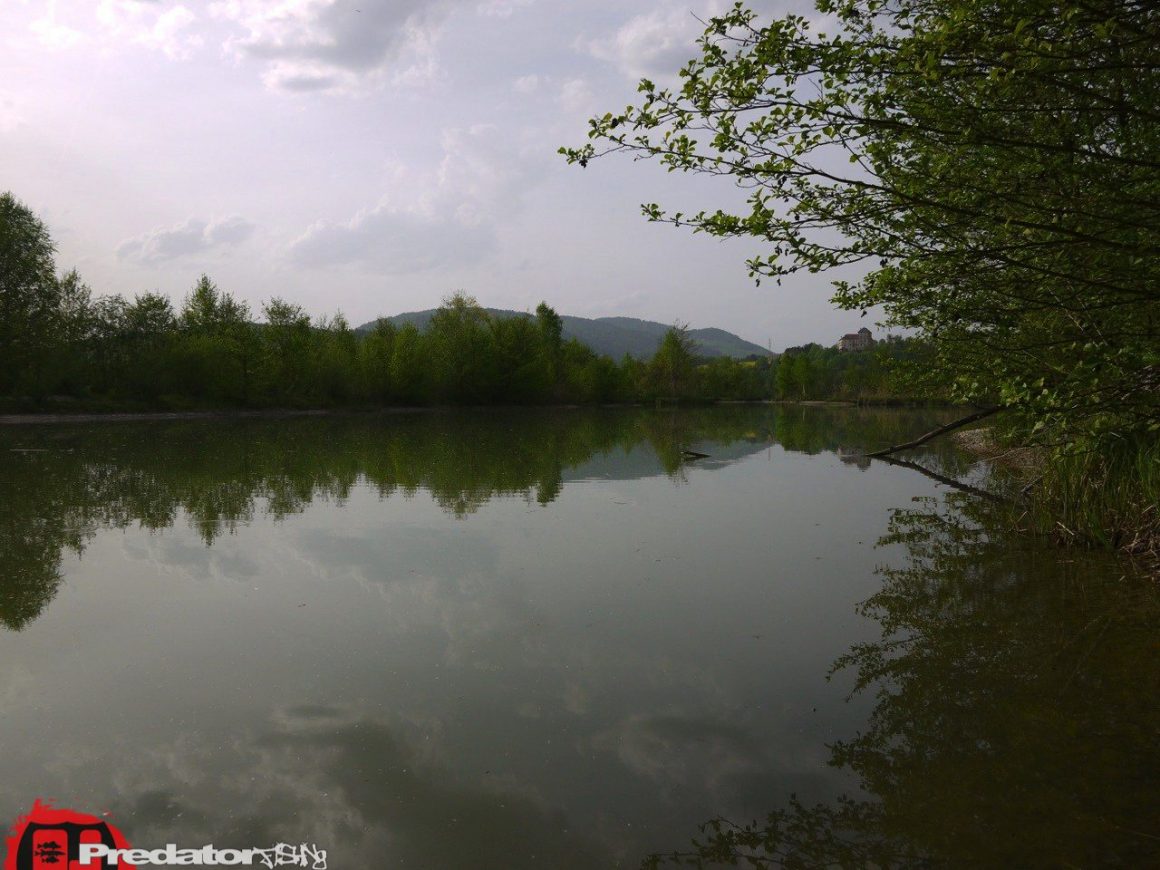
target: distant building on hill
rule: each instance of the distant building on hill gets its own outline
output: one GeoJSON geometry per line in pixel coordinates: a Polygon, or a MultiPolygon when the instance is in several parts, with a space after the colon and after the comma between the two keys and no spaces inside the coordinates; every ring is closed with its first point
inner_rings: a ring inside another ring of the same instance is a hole
{"type": "Polygon", "coordinates": [[[850,333],[843,336],[837,341],[837,347],[839,351],[860,351],[869,349],[873,347],[875,342],[869,329],[863,327],[856,333],[850,333]]]}

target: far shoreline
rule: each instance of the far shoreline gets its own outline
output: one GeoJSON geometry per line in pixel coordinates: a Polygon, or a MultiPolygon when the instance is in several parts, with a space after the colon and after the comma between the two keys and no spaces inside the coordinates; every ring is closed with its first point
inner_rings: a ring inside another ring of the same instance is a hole
{"type": "Polygon", "coordinates": [[[305,417],[405,414],[490,410],[575,410],[585,408],[701,408],[719,406],[758,405],[797,407],[888,408],[906,409],[940,407],[955,407],[953,403],[911,399],[845,400],[804,400],[759,399],[755,400],[720,400],[713,402],[690,400],[678,402],[628,403],[520,405],[515,404],[463,405],[366,406],[322,408],[207,409],[174,411],[81,411],[77,412],[45,411],[10,413],[0,413],[0,427],[53,424],[58,425],[115,422],[219,421],[305,417]]]}
{"type": "MultiPolygon", "coordinates": [[[[54,411],[12,414],[0,414],[0,426],[17,426],[41,424],[64,424],[106,422],[197,421],[253,419],[268,419],[315,416],[332,416],[346,414],[368,413],[361,409],[252,409],[220,410],[92,412],[64,413],[54,411]]],[[[376,408],[369,413],[382,412],[390,413],[434,410],[421,407],[376,408]]]]}

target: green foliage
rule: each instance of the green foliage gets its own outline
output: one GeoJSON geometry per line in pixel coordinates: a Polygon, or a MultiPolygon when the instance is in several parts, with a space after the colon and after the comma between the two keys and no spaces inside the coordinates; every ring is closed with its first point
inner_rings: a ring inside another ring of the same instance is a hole
{"type": "Polygon", "coordinates": [[[258,354],[258,339],[249,316],[248,306],[217,287],[206,275],[202,275],[185,301],[178,323],[177,351],[179,376],[177,380],[178,389],[196,398],[217,402],[245,404],[250,401],[253,385],[253,376],[258,354]]]}
{"type": "Polygon", "coordinates": [[[55,274],[54,248],[45,225],[25,206],[7,192],[0,196],[0,394],[19,390],[41,395],[46,391],[45,370],[51,351],[56,314],[61,302],[61,289],[55,274]]]}
{"type": "Polygon", "coordinates": [[[559,333],[545,332],[540,325],[528,318],[493,319],[490,324],[495,383],[490,393],[491,399],[523,404],[545,401],[551,396],[556,376],[560,369],[559,333]]]}
{"type": "Polygon", "coordinates": [[[390,403],[394,398],[395,392],[391,369],[398,329],[386,319],[380,319],[370,333],[358,346],[358,355],[357,366],[363,377],[362,389],[365,395],[373,401],[384,404],[390,403]]]}
{"type": "Polygon", "coordinates": [[[312,367],[316,393],[323,404],[346,404],[355,399],[358,381],[358,341],[344,316],[340,313],[331,318],[321,320],[316,326],[312,367]]]}
{"type": "Polygon", "coordinates": [[[563,332],[563,320],[546,302],[541,302],[537,307],[535,315],[537,324],[544,353],[547,359],[550,379],[554,382],[559,379],[562,362],[563,332]]]}
{"type": "MultiPolygon", "coordinates": [[[[894,324],[914,329],[930,343],[926,376],[935,375],[957,400],[1007,404],[1021,414],[1025,437],[1056,445],[1077,436],[1155,435],[1160,426],[1160,135],[1154,108],[1160,100],[1160,16],[1140,0],[1048,3],[1041,0],[819,0],[817,7],[835,25],[822,35],[806,16],[790,15],[764,23],[741,5],[708,22],[697,57],[684,66],[680,88],[670,90],[642,80],[640,105],[592,119],[589,145],[561,151],[581,166],[609,151],[656,159],[669,170],[725,176],[749,191],[746,210],[669,213],[656,204],[643,206],[646,216],[724,237],[753,237],[765,242],[766,252],[748,264],[758,279],[863,263],[874,268],[862,282],[836,282],[838,305],[858,310],[881,304],[894,324]]],[[[806,395],[821,388],[798,360],[778,378],[784,392],[806,395]]]]}
{"type": "Polygon", "coordinates": [[[487,387],[493,379],[494,356],[490,353],[489,341],[491,319],[474,298],[461,293],[457,293],[445,300],[432,319],[428,333],[431,344],[435,386],[438,396],[444,400],[456,403],[480,403],[487,399],[487,387]]]}
{"type": "Polygon", "coordinates": [[[262,345],[263,384],[267,395],[280,403],[289,403],[296,397],[308,395],[310,389],[311,351],[314,338],[309,316],[298,306],[275,297],[262,308],[267,323],[261,331],[262,345]]]}
{"type": "Polygon", "coordinates": [[[650,365],[650,377],[656,394],[670,398],[688,398],[694,390],[694,356],[695,346],[688,334],[687,326],[675,325],[666,332],[650,365]]]}
{"type": "Polygon", "coordinates": [[[428,395],[428,385],[431,379],[424,348],[425,341],[424,337],[413,324],[406,324],[397,334],[392,353],[391,370],[392,393],[395,399],[405,404],[422,404],[428,395]]]}
{"type": "Polygon", "coordinates": [[[1148,559],[1154,564],[1160,561],[1160,444],[1144,438],[1119,439],[1096,450],[1092,444],[1078,443],[1045,465],[1042,478],[1028,485],[1042,492],[1032,503],[1028,518],[1033,528],[1052,535],[1066,543],[1080,543],[1121,549],[1148,559]]]}
{"type": "Polygon", "coordinates": [[[845,352],[815,344],[787,349],[773,364],[774,393],[783,400],[836,400],[862,402],[947,401],[950,393],[937,383],[924,382],[918,375],[925,371],[920,362],[929,356],[929,341],[889,337],[868,350],[845,352]]]}

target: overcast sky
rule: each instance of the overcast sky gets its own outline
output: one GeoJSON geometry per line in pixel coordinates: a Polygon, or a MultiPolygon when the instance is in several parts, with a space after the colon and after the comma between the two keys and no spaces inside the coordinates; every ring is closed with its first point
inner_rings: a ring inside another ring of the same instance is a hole
{"type": "Polygon", "coordinates": [[[355,325],[381,315],[432,307],[459,288],[491,307],[531,309],[543,298],[563,313],[591,316],[623,315],[725,328],[775,349],[812,340],[828,343],[871,320],[832,309],[827,277],[809,276],[755,287],[743,260],[760,248],[648,223],[639,215],[642,201],[696,207],[737,204],[741,195],[725,181],[668,175],[653,165],[622,159],[599,160],[584,170],[566,165],[555,149],[584,142],[588,116],[628,105],[641,75],[662,79],[695,54],[698,20],[725,7],[708,0],[140,0],[0,0],[0,184],[40,214],[58,243],[60,268],[76,267],[97,293],[161,291],[179,302],[203,271],[254,307],[277,295],[319,314],[341,310],[355,325]]]}

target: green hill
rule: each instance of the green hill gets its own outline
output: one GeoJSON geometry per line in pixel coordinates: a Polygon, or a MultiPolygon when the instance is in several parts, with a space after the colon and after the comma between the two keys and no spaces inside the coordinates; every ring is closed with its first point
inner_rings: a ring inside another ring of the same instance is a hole
{"type": "MultiPolygon", "coordinates": [[[[639,358],[649,358],[654,354],[661,339],[671,325],[658,322],[624,317],[585,318],[562,314],[565,340],[575,338],[599,353],[619,359],[626,354],[639,358]]],[[[747,341],[732,333],[718,328],[689,329],[689,336],[696,342],[698,355],[708,358],[726,356],[744,358],[752,355],[767,356],[768,352],[765,347],[747,341]]],[[[408,323],[414,324],[421,330],[426,329],[435,310],[428,310],[399,314],[386,319],[398,326],[408,323]]],[[[529,313],[497,309],[486,309],[493,317],[531,317],[529,313]]],[[[374,325],[374,321],[358,327],[359,332],[369,331],[374,325]]]]}

